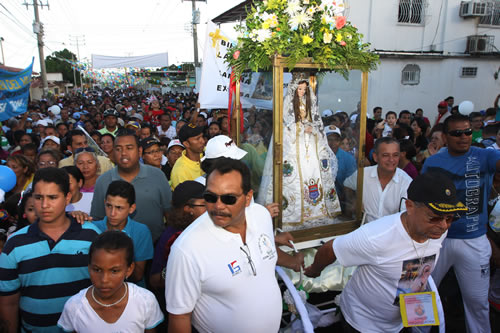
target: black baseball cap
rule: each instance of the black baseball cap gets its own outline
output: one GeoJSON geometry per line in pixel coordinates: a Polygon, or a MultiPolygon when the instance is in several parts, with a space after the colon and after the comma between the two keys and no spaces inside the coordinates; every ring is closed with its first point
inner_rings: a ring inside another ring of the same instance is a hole
{"type": "Polygon", "coordinates": [[[465,212],[468,210],[464,204],[458,200],[454,183],[444,172],[430,171],[416,177],[409,186],[407,192],[409,200],[424,204],[434,212],[438,214],[456,213],[465,212]]]}
{"type": "Polygon", "coordinates": [[[113,109],[108,109],[104,111],[103,116],[104,117],[110,116],[114,116],[118,118],[119,116],[119,114],[117,110],[113,109]]]}
{"type": "Polygon", "coordinates": [[[143,150],[148,148],[156,144],[159,145],[160,145],[160,141],[153,137],[149,137],[140,141],[140,147],[144,148],[143,149],[143,150]]]}
{"type": "Polygon", "coordinates": [[[205,190],[205,186],[198,182],[192,180],[188,180],[181,183],[176,187],[173,193],[172,198],[172,203],[175,208],[180,208],[187,204],[190,199],[203,199],[203,194],[205,190]]]}
{"type": "Polygon", "coordinates": [[[178,136],[181,143],[185,142],[187,140],[192,137],[198,136],[199,134],[203,133],[204,128],[202,127],[198,127],[195,125],[191,123],[186,123],[179,131],[178,136]]]}

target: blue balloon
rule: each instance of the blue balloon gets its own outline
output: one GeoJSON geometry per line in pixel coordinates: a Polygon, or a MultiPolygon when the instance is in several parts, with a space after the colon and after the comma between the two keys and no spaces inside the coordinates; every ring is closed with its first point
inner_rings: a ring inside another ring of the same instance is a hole
{"type": "Polygon", "coordinates": [[[0,187],[4,192],[8,192],[14,188],[16,184],[17,179],[15,174],[13,170],[6,166],[0,166],[0,187]]]}

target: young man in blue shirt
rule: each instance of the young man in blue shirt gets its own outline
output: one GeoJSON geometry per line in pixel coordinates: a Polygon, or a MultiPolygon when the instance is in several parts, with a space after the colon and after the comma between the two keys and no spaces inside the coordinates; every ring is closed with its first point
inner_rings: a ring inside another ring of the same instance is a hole
{"type": "Polygon", "coordinates": [[[133,272],[129,278],[132,282],[136,282],[140,286],[145,287],[144,278],[144,273],[147,260],[152,260],[154,251],[152,237],[150,232],[147,226],[134,220],[128,216],[136,210],[134,186],[127,182],[122,180],[117,180],[110,183],[107,190],[104,203],[106,215],[104,219],[93,223],[102,231],[111,230],[119,230],[124,232],[133,240],[134,248],[134,259],[135,267],[133,272]]]}
{"type": "Polygon", "coordinates": [[[63,332],[56,326],[66,301],[82,289],[91,285],[88,269],[88,253],[91,243],[101,232],[91,223],[81,224],[64,212],[72,197],[69,191],[69,177],[65,170],[54,168],[43,168],[36,172],[33,182],[33,194],[35,211],[39,219],[32,224],[11,235],[4,247],[0,257],[0,319],[6,323],[8,328],[6,332],[13,333],[18,332],[18,315],[21,320],[21,332],[63,332]]]}
{"type": "Polygon", "coordinates": [[[455,183],[458,198],[467,206],[468,211],[451,225],[446,239],[441,250],[441,256],[432,275],[437,286],[450,268],[454,267],[463,299],[468,332],[490,332],[488,295],[489,283],[489,262],[491,254],[491,247],[486,235],[486,226],[488,222],[487,205],[495,172],[500,171],[500,152],[495,150],[471,147],[473,131],[468,117],[456,113],[445,119],[444,126],[444,139],[448,146],[438,153],[426,159],[422,173],[436,169],[446,172],[455,183]]]}

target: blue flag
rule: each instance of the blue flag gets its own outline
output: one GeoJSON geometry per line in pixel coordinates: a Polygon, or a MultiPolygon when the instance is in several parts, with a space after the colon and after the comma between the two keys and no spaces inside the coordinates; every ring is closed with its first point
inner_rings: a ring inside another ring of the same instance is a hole
{"type": "Polygon", "coordinates": [[[19,72],[11,72],[0,69],[0,122],[21,114],[26,113],[27,109],[33,62],[33,58],[31,65],[25,69],[19,72]]]}

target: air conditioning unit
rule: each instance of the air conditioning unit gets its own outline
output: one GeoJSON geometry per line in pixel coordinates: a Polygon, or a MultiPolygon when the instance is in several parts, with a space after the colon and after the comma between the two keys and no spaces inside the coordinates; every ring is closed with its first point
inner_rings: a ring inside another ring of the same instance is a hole
{"type": "Polygon", "coordinates": [[[487,16],[489,7],[488,2],[466,1],[462,1],[460,7],[460,16],[465,18],[466,17],[470,17],[487,16]]]}
{"type": "Polygon", "coordinates": [[[467,42],[466,53],[472,54],[485,53],[489,53],[493,52],[494,36],[482,35],[473,35],[467,37],[467,42]]]}

